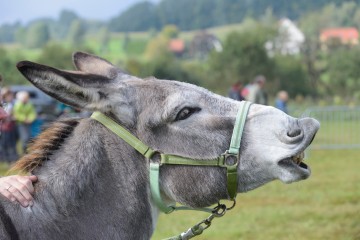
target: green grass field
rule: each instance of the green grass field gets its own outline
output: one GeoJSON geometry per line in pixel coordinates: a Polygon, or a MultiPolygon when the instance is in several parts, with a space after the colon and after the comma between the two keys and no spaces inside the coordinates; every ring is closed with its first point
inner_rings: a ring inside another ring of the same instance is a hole
{"type": "MultiPolygon", "coordinates": [[[[239,194],[237,198],[237,206],[223,217],[214,220],[212,226],[196,239],[232,239],[265,239],[269,240],[290,239],[307,239],[312,240],[316,239],[337,240],[341,239],[348,240],[360,239],[360,150],[314,150],[309,153],[310,157],[306,160],[312,168],[312,175],[308,180],[288,185],[277,182],[273,182],[253,191],[243,194],[239,194]]],[[[192,226],[209,215],[205,213],[189,212],[176,212],[169,215],[161,214],[155,233],[152,239],[156,240],[176,235],[192,226]]]]}
{"type": "Polygon", "coordinates": [[[359,136],[360,122],[358,121],[321,121],[321,127],[314,140],[312,144],[313,147],[326,146],[326,145],[331,146],[360,145],[360,134],[359,136]]]}

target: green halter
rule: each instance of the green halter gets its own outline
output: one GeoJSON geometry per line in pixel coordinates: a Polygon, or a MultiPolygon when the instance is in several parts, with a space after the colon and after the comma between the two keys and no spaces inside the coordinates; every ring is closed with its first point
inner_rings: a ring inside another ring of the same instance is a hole
{"type": "Polygon", "coordinates": [[[161,195],[159,183],[159,173],[161,165],[180,165],[203,166],[212,166],[223,167],[227,169],[227,188],[230,199],[235,199],[237,192],[237,167],[239,162],[240,156],[239,154],[241,139],[248,111],[251,103],[246,101],[242,101],[237,115],[229,148],[225,153],[214,159],[192,159],[179,156],[160,153],[152,149],[143,143],[136,137],[109,117],[99,112],[94,112],[90,117],[101,123],[110,130],[116,134],[150,161],[150,186],[153,200],[160,210],[166,213],[169,213],[175,210],[200,210],[209,212],[213,209],[197,209],[189,208],[184,206],[176,207],[174,202],[168,205],[163,202],[161,195]],[[156,156],[160,156],[160,160],[152,160],[156,156]]]}

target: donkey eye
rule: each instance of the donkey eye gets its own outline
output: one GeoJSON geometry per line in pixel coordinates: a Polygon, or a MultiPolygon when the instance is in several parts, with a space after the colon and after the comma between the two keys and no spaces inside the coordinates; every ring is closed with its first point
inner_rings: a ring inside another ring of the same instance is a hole
{"type": "Polygon", "coordinates": [[[200,111],[202,109],[198,108],[194,108],[186,107],[182,109],[181,110],[177,115],[175,119],[175,121],[185,120],[186,119],[192,115],[192,114],[200,111]]]}

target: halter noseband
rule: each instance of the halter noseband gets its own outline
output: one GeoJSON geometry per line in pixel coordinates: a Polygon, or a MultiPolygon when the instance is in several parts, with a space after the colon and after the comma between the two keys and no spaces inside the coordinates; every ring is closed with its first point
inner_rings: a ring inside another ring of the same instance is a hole
{"type": "MultiPolygon", "coordinates": [[[[180,165],[203,166],[212,166],[223,167],[227,169],[227,188],[230,199],[234,200],[237,193],[237,168],[240,158],[240,154],[239,154],[242,135],[244,128],[248,111],[251,103],[246,101],[242,101],[239,108],[236,119],[229,149],[225,151],[225,153],[214,159],[193,159],[180,156],[161,153],[152,149],[143,143],[136,137],[109,117],[99,112],[94,112],[90,117],[101,123],[121,138],[150,161],[150,182],[151,192],[153,200],[160,210],[166,213],[169,213],[176,210],[194,209],[183,206],[177,208],[174,203],[168,205],[164,203],[161,197],[159,182],[159,176],[160,166],[165,165],[180,165]],[[154,161],[155,156],[160,156],[160,160],[154,161]]],[[[205,209],[200,210],[211,211],[206,209],[205,209]]]]}

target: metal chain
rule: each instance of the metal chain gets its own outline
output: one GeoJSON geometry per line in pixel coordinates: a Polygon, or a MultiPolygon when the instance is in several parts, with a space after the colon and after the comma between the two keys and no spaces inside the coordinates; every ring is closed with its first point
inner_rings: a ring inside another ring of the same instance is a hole
{"type": "Polygon", "coordinates": [[[190,228],[186,231],[177,236],[171,237],[164,240],[187,240],[202,234],[204,230],[205,230],[210,227],[214,218],[219,218],[225,215],[226,212],[234,207],[236,203],[235,199],[232,199],[233,203],[231,207],[227,207],[226,205],[219,202],[217,206],[215,207],[214,208],[211,215],[197,224],[190,228]]]}

